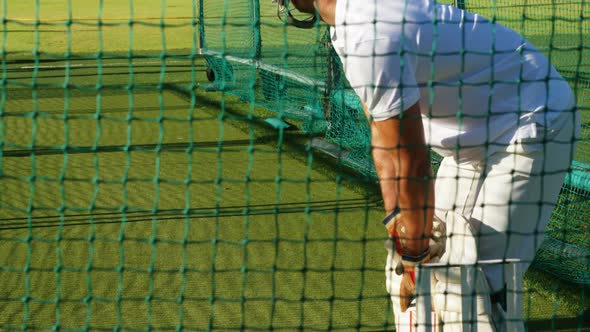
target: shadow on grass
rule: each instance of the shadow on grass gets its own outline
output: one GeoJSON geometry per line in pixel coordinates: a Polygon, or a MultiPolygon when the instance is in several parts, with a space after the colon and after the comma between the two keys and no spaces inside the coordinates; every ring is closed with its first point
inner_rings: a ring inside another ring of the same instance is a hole
{"type": "Polygon", "coordinates": [[[197,148],[225,146],[248,146],[268,141],[268,138],[260,138],[256,140],[245,139],[243,140],[224,140],[223,142],[215,141],[194,142],[192,143],[187,142],[169,143],[141,144],[124,145],[92,146],[63,147],[53,146],[46,147],[38,146],[33,149],[7,150],[3,152],[3,157],[29,157],[33,155],[37,156],[44,155],[57,155],[81,153],[97,153],[120,152],[132,152],[136,151],[153,152],[183,152],[190,153],[192,149],[197,148]]]}
{"type": "Polygon", "coordinates": [[[343,199],[328,201],[317,201],[309,202],[305,201],[267,204],[252,204],[245,206],[221,206],[201,207],[186,209],[159,209],[155,212],[150,210],[99,212],[61,216],[57,215],[37,217],[21,217],[0,219],[0,230],[36,229],[41,228],[60,228],[72,226],[82,226],[89,225],[149,222],[156,220],[160,222],[167,221],[180,221],[188,219],[217,218],[263,215],[321,212],[340,212],[358,210],[363,211],[367,209],[367,199],[343,199]]]}

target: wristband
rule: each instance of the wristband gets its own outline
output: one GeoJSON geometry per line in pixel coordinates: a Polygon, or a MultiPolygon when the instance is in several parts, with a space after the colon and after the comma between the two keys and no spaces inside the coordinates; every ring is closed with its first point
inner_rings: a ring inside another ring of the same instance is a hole
{"type": "MultiPolygon", "coordinates": [[[[401,210],[397,206],[383,221],[383,225],[384,225],[390,237],[394,238],[398,238],[397,237],[395,229],[396,220],[399,216],[401,212],[401,210]]],[[[396,247],[398,244],[396,239],[396,241],[396,247]]]]}
{"type": "Polygon", "coordinates": [[[415,284],[415,276],[413,273],[415,267],[426,261],[430,258],[430,248],[427,248],[423,253],[417,256],[406,255],[402,255],[401,263],[400,261],[395,269],[396,275],[402,275],[404,272],[406,267],[410,269],[412,279],[415,284]]]}
{"type": "Polygon", "coordinates": [[[407,266],[415,266],[420,264],[424,262],[430,255],[430,248],[427,248],[424,252],[419,255],[415,256],[407,255],[402,255],[402,264],[406,265],[407,266]]]}
{"type": "Polygon", "coordinates": [[[394,220],[401,212],[402,211],[398,208],[400,207],[396,207],[393,211],[393,212],[388,215],[383,221],[383,223],[386,227],[388,225],[390,221],[394,220]]]}

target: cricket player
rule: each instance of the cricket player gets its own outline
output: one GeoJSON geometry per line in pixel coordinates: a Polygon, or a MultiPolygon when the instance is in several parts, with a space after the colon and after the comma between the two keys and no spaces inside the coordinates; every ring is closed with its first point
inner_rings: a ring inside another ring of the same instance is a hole
{"type": "MultiPolygon", "coordinates": [[[[373,157],[379,178],[386,216],[384,222],[391,238],[387,245],[386,284],[391,297],[396,318],[411,307],[415,286],[414,267],[431,260],[454,264],[475,264],[480,260],[501,259],[521,259],[528,268],[543,239],[546,226],[573,157],[581,126],[574,95],[566,82],[543,54],[515,31],[476,14],[430,0],[278,0],[281,13],[289,23],[301,28],[314,27],[319,19],[330,25],[332,43],[343,64],[346,77],[362,102],[370,122],[373,157]],[[434,181],[429,158],[429,147],[444,157],[434,181]],[[307,20],[291,13],[292,8],[310,15],[307,20]]],[[[505,283],[502,265],[479,267],[473,283],[477,331],[500,331],[506,327],[502,319],[505,308],[505,283]]],[[[458,272],[450,268],[435,273],[433,279],[433,306],[446,331],[461,331],[461,297],[461,281],[458,272]]]]}

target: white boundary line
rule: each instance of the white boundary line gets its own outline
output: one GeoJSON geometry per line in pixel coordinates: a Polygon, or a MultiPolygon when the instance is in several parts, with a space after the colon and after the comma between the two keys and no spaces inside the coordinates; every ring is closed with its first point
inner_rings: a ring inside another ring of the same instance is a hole
{"type": "MultiPolygon", "coordinates": [[[[21,66],[17,68],[21,69],[31,69],[40,68],[44,69],[77,68],[95,68],[99,66],[95,65],[90,65],[78,63],[75,63],[67,65],[66,64],[60,65],[41,65],[37,66],[33,65],[21,66]]],[[[101,65],[101,67],[112,67],[126,65],[139,65],[148,64],[146,65],[155,64],[162,64],[164,61],[148,61],[136,63],[134,59],[132,63],[128,62],[106,63],[101,65]]],[[[170,64],[174,64],[187,63],[183,61],[165,61],[166,65],[170,64]]],[[[66,60],[58,60],[61,61],[68,61],[66,60]]],[[[94,59],[87,59],[90,60],[96,60],[94,59]]],[[[102,61],[107,60],[106,58],[102,61]]]]}
{"type": "Polygon", "coordinates": [[[307,76],[297,73],[293,71],[281,68],[277,66],[267,64],[260,60],[248,59],[229,55],[225,55],[220,52],[216,51],[206,50],[200,49],[199,52],[202,55],[207,56],[211,56],[223,59],[229,61],[243,64],[253,66],[258,69],[260,69],[274,73],[278,75],[286,77],[293,80],[304,84],[309,85],[315,86],[320,88],[324,91],[326,88],[326,83],[322,81],[310,78],[307,76]]]}

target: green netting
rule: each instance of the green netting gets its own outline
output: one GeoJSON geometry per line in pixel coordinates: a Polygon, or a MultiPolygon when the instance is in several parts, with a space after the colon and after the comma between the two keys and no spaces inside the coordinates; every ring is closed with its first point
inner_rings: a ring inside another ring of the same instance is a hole
{"type": "MultiPolygon", "coordinates": [[[[358,100],[345,81],[325,27],[309,31],[296,30],[278,21],[271,1],[241,0],[38,0],[32,1],[0,0],[0,331],[77,331],[346,330],[391,330],[395,327],[383,280],[384,261],[382,211],[369,153],[368,128],[358,100]],[[284,120],[296,130],[278,130],[265,124],[263,116],[274,117],[278,129],[284,120]],[[326,159],[317,149],[337,157],[338,163],[326,159]],[[343,164],[359,173],[344,172],[343,164]]],[[[588,155],[590,85],[588,71],[588,3],[504,3],[466,3],[519,29],[545,48],[575,88],[586,121],[578,156],[564,188],[537,265],[559,277],[531,272],[526,280],[524,317],[531,330],[585,327],[586,290],[558,280],[588,284],[588,155]]]]}
{"type": "MultiPolygon", "coordinates": [[[[322,139],[337,146],[329,148],[321,144],[314,145],[333,155],[335,149],[343,149],[338,154],[341,162],[364,175],[375,178],[375,172],[370,155],[370,140],[369,129],[357,98],[344,79],[339,59],[331,48],[328,28],[319,28],[311,32],[277,25],[273,5],[262,1],[261,8],[260,25],[250,24],[249,34],[260,31],[263,37],[257,48],[263,51],[255,58],[258,70],[257,85],[249,90],[252,80],[234,80],[227,91],[277,112],[282,116],[300,119],[302,114],[293,110],[303,110],[308,121],[301,127],[309,133],[321,133],[322,139]],[[294,56],[293,52],[304,52],[302,57],[294,56]],[[262,89],[262,96],[255,93],[262,89]],[[308,79],[298,78],[302,74],[308,79]]],[[[590,5],[583,1],[552,1],[540,0],[521,2],[510,0],[497,0],[492,2],[472,0],[461,2],[461,6],[509,26],[520,33],[546,54],[575,90],[584,124],[576,159],[577,165],[590,164],[588,113],[590,106],[590,21],[586,18],[590,15],[590,5]]],[[[550,225],[546,242],[535,262],[536,267],[558,275],[567,281],[586,284],[590,283],[590,241],[586,235],[574,240],[574,232],[588,232],[588,218],[575,214],[577,208],[562,200],[550,225]],[[570,248],[580,255],[565,268],[561,264],[561,260],[572,258],[567,253],[570,248]],[[568,227],[576,230],[558,237],[556,233],[562,228],[564,219],[568,220],[568,227]],[[554,254],[558,249],[564,254],[554,254]]],[[[588,183],[579,179],[585,176],[587,167],[581,166],[567,177],[565,188],[577,188],[580,201],[587,201],[588,183]]],[[[206,4],[204,10],[205,40],[210,41],[209,30],[216,36],[223,35],[209,25],[216,21],[214,17],[209,19],[206,4]]],[[[217,56],[209,56],[209,65],[218,73],[216,77],[231,75],[214,65],[220,61],[217,56]]],[[[433,153],[433,160],[436,164],[441,159],[433,153]]],[[[205,54],[213,47],[206,43],[205,54]]],[[[254,2],[241,1],[252,6],[254,2]]],[[[255,16],[249,22],[258,22],[255,16]]],[[[231,64],[236,64],[226,57],[231,64]]],[[[223,84],[217,79],[216,84],[223,84]]]]}
{"type": "Polygon", "coordinates": [[[276,6],[270,2],[246,1],[233,1],[224,3],[227,8],[234,8],[241,13],[235,22],[229,11],[224,17],[224,5],[204,3],[202,14],[203,18],[202,33],[202,53],[206,58],[214,78],[214,85],[208,88],[223,90],[239,96],[245,101],[264,106],[288,117],[303,121],[309,131],[322,131],[325,127],[324,123],[314,124],[315,120],[324,122],[323,99],[327,98],[328,82],[324,81],[328,74],[328,54],[327,41],[322,41],[323,34],[316,31],[302,33],[294,28],[286,27],[277,19],[276,6]],[[260,40],[254,47],[251,43],[252,38],[260,40]],[[225,16],[232,26],[224,24],[225,16]]]}

